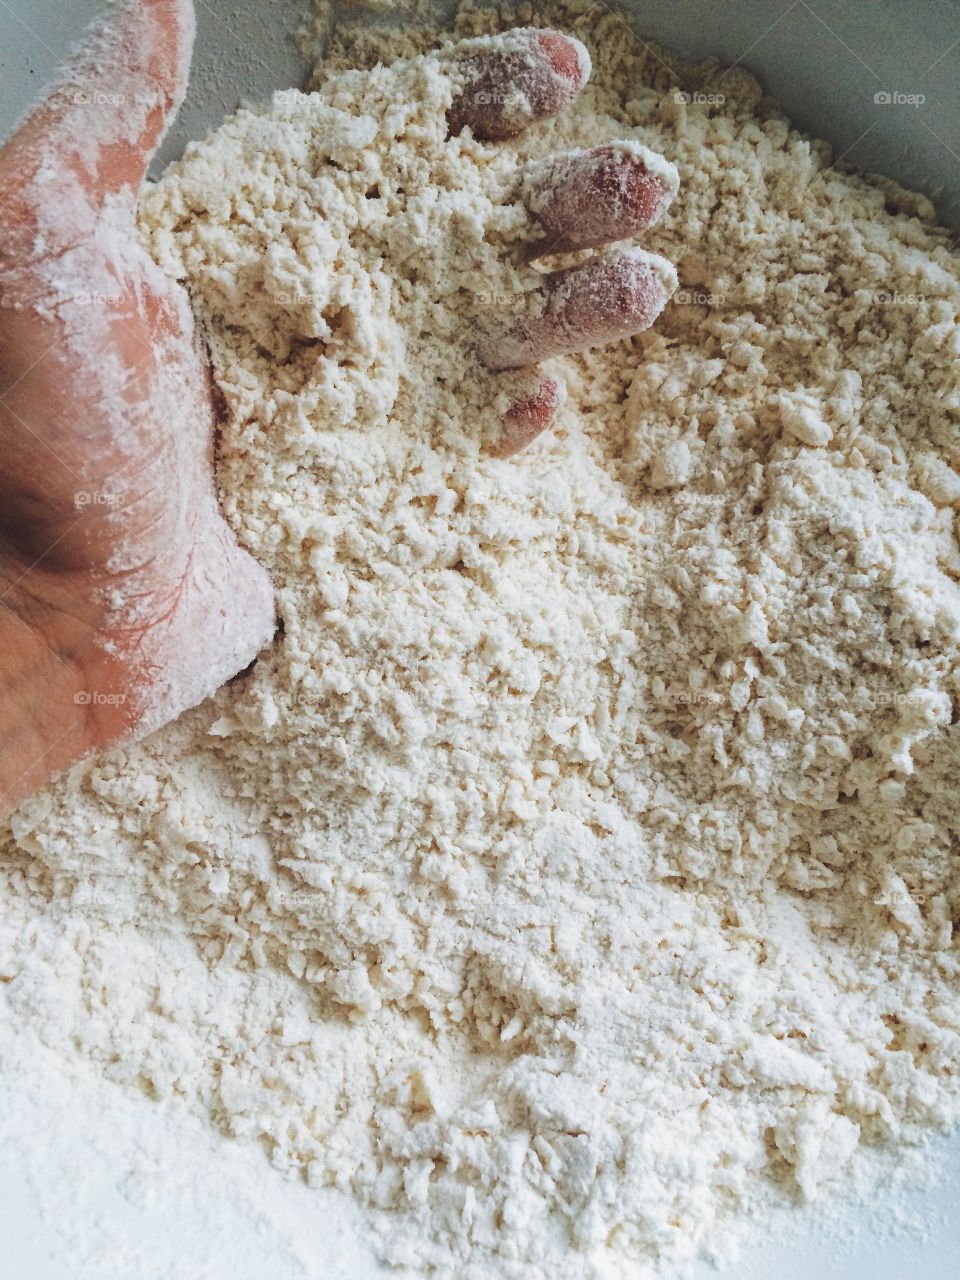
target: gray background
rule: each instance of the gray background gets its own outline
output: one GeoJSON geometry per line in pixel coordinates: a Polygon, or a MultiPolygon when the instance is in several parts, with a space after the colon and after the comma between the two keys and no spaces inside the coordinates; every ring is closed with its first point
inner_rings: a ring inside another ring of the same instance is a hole
{"type": "MultiPolygon", "coordinates": [[[[715,54],[754,70],[802,129],[829,140],[850,163],[892,176],[935,197],[944,222],[960,231],[960,3],[956,0],[702,0],[635,0],[624,7],[636,15],[636,31],[694,58],[715,54]],[[874,103],[878,91],[926,96],[921,106],[874,103]]],[[[243,100],[263,98],[274,89],[302,83],[305,71],[288,34],[308,9],[309,0],[196,0],[200,32],[189,100],[164,148],[163,159],[178,155],[187,139],[200,136],[243,100]]],[[[11,129],[98,5],[96,0],[0,0],[0,136],[11,129]]],[[[397,13],[406,14],[406,0],[398,0],[382,21],[394,21],[397,13]]]]}

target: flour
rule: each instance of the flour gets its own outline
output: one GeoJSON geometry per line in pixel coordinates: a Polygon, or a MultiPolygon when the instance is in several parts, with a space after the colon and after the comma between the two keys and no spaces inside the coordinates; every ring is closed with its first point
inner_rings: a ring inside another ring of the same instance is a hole
{"type": "MultiPolygon", "coordinates": [[[[284,91],[262,112],[241,112],[173,168],[143,200],[141,231],[162,270],[186,282],[206,326],[223,407],[218,475],[227,519],[275,581],[284,632],[249,672],[148,741],[81,766],[18,811],[4,851],[0,1014],[125,1086],[176,1099],[316,1186],[346,1190],[367,1210],[377,1253],[391,1263],[468,1278],[626,1275],[630,1265],[721,1250],[745,1212],[840,1189],[874,1143],[909,1143],[960,1118],[957,950],[958,641],[957,266],[924,198],[848,173],[790,128],[743,69],[695,68],[625,40],[619,18],[578,0],[537,15],[586,41],[596,73],[576,105],[512,143],[445,137],[456,82],[445,58],[412,56],[438,37],[343,34],[311,95],[284,91]],[[680,173],[675,196],[641,247],[678,270],[679,289],[654,328],[631,340],[549,363],[569,393],[555,428],[510,461],[495,457],[503,402],[529,374],[490,374],[473,338],[522,314],[538,272],[523,252],[538,230],[521,194],[528,165],[616,140],[664,156],[680,173]]],[[[497,25],[493,13],[464,9],[456,31],[473,37],[497,25]]]]}

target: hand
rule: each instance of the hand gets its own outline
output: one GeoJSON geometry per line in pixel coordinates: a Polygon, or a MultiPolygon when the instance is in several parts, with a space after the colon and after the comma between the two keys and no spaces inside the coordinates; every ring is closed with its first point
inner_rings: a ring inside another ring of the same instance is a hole
{"type": "Polygon", "coordinates": [[[213,415],[207,369],[185,292],[162,275],[137,241],[134,222],[137,196],[150,158],[184,95],[194,32],[191,0],[127,0],[95,27],[55,88],[0,151],[0,599],[0,814],[71,762],[120,740],[150,731],[201,700],[253,659],[275,629],[272,593],[266,573],[240,547],[219,513],[212,470],[213,415]]]}
{"type": "MultiPolygon", "coordinates": [[[[0,429],[5,459],[0,499],[0,813],[81,756],[157,727],[199,701],[252,659],[274,630],[272,595],[266,575],[237,544],[218,511],[212,473],[212,412],[207,369],[185,293],[161,274],[135,238],[136,200],[147,165],[184,93],[193,29],[191,0],[125,0],[112,22],[99,24],[59,85],[0,151],[0,429]]],[[[514,369],[628,335],[650,325],[668,298],[670,264],[630,249],[536,278],[533,311],[482,342],[482,357],[491,370],[514,369]]],[[[521,175],[523,198],[544,233],[530,257],[594,247],[634,235],[659,217],[677,188],[673,167],[631,143],[617,143],[540,162],[521,175]]],[[[490,141],[508,137],[574,100],[590,71],[583,46],[554,32],[519,30],[494,41],[471,41],[450,50],[465,86],[450,112],[449,125],[490,141]]],[[[504,413],[500,455],[514,453],[550,424],[563,396],[558,380],[545,376],[534,393],[520,398],[504,413]]]]}
{"type": "MultiPolygon", "coordinates": [[[[676,271],[663,259],[636,248],[594,256],[580,264],[541,276],[528,294],[532,307],[510,325],[485,335],[480,344],[481,359],[493,372],[532,366],[549,357],[577,352],[641,332],[654,322],[676,286],[676,271]]],[[[558,154],[528,166],[520,175],[520,196],[542,232],[529,249],[530,259],[594,248],[637,236],[661,217],[679,189],[675,166],[635,142],[620,141],[587,150],[558,154]]],[[[466,84],[447,117],[452,133],[469,126],[477,138],[494,141],[513,137],[530,125],[554,115],[576,98],[590,75],[590,56],[581,42],[549,30],[517,29],[499,37],[466,41],[445,52],[466,84]]],[[[496,451],[502,458],[518,452],[550,425],[563,401],[564,390],[556,378],[544,375],[534,393],[518,399],[503,414],[503,433],[496,451]]]]}

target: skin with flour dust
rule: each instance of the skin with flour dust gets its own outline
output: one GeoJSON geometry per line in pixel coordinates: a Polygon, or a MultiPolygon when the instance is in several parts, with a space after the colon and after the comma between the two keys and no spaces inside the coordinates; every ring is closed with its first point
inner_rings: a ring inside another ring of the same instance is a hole
{"type": "MultiPolygon", "coordinates": [[[[238,543],[219,511],[213,477],[213,411],[207,362],[185,291],[162,274],[135,238],[137,200],[147,166],[186,91],[194,29],[191,0],[126,0],[93,28],[54,88],[0,151],[0,427],[5,463],[0,482],[0,815],[77,759],[120,741],[146,734],[201,700],[253,659],[275,631],[272,589],[266,573],[238,543]]],[[[677,283],[668,262],[635,249],[604,254],[544,277],[532,313],[479,338],[495,396],[495,374],[628,336],[652,325],[677,283]]],[[[543,232],[530,257],[599,246],[635,235],[658,220],[677,190],[674,166],[634,144],[614,143],[541,161],[521,176],[524,201],[543,232]]],[[[580,42],[551,31],[521,29],[464,42],[443,52],[460,87],[447,119],[452,132],[467,129],[484,142],[507,139],[571,104],[590,75],[589,56],[580,42]]],[[[565,395],[558,379],[544,374],[503,410],[499,456],[514,454],[550,425],[565,395]]]]}

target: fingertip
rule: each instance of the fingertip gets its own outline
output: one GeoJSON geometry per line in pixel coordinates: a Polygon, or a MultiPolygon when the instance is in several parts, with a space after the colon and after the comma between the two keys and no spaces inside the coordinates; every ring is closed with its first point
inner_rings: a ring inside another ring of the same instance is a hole
{"type": "Polygon", "coordinates": [[[533,307],[501,330],[485,335],[479,346],[480,357],[490,370],[518,369],[558,355],[571,354],[620,340],[647,329],[654,323],[677,287],[676,270],[668,260],[638,248],[596,256],[579,265],[550,273],[530,296],[533,307]]]}
{"type": "Polygon", "coordinates": [[[25,176],[23,185],[37,170],[71,172],[95,204],[105,195],[125,186],[138,186],[157,146],[186,93],[195,29],[193,0],[121,0],[93,22],[73,52],[56,84],[2,148],[25,176]]]}
{"type": "Polygon", "coordinates": [[[566,399],[566,387],[561,380],[551,375],[541,378],[538,387],[528,394],[517,397],[501,415],[502,433],[497,443],[490,451],[492,456],[502,459],[511,457],[526,447],[543,432],[551,426],[566,399]]]}
{"type": "Polygon", "coordinates": [[[520,188],[524,204],[539,224],[544,238],[530,248],[530,258],[591,248],[636,236],[659,221],[679,191],[679,177],[674,164],[634,140],[623,140],[592,148],[560,153],[526,166],[520,188]]]}
{"type": "Polygon", "coordinates": [[[462,42],[447,51],[463,78],[463,84],[448,112],[448,123],[452,136],[469,126],[478,140],[501,141],[517,135],[532,124],[555,115],[576,98],[591,73],[590,54],[580,40],[547,29],[519,28],[495,36],[462,42]]]}
{"type": "Polygon", "coordinates": [[[542,30],[534,33],[536,41],[556,75],[570,82],[575,92],[580,92],[592,73],[592,62],[588,49],[578,38],[549,30],[542,30]]]}
{"type": "Polygon", "coordinates": [[[156,61],[150,72],[168,90],[171,100],[178,106],[186,89],[196,28],[195,8],[192,0],[142,0],[143,8],[155,19],[154,38],[156,61]]]}

